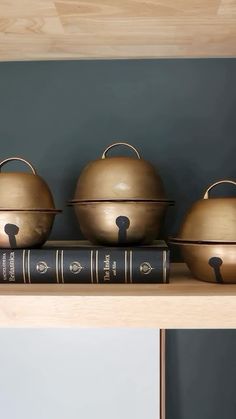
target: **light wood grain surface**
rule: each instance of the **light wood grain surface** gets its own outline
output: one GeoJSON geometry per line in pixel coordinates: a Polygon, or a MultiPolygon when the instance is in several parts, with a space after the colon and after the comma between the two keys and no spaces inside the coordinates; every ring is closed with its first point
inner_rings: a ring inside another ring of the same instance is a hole
{"type": "Polygon", "coordinates": [[[236,285],[208,284],[194,280],[184,264],[173,264],[170,284],[142,285],[125,284],[115,285],[66,285],[62,284],[42,285],[0,285],[0,327],[69,327],[73,326],[84,327],[139,327],[162,328],[236,328],[236,285]]]}
{"type": "Polygon", "coordinates": [[[13,60],[34,60],[96,58],[143,58],[166,57],[231,57],[236,56],[236,0],[83,0],[0,0],[0,60],[4,61],[13,60]]]}

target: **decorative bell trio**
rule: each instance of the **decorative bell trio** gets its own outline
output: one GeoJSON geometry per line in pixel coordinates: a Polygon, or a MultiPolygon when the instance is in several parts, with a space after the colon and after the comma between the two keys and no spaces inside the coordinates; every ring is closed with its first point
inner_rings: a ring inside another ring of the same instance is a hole
{"type": "MultiPolygon", "coordinates": [[[[81,230],[85,238],[95,245],[120,246],[148,245],[159,237],[161,226],[168,207],[175,202],[166,198],[162,180],[154,167],[148,162],[140,157],[139,152],[130,144],[119,142],[109,146],[103,153],[102,157],[87,164],[78,178],[74,198],[67,203],[73,207],[81,230]],[[131,148],[137,156],[107,156],[109,150],[118,146],[125,146],[131,148]]],[[[214,198],[209,199],[209,191],[221,183],[229,183],[236,184],[233,180],[222,180],[210,186],[200,200],[193,204],[187,213],[176,238],[171,238],[170,242],[179,246],[184,259],[192,273],[197,279],[213,282],[236,283],[236,197],[214,198]]],[[[21,158],[14,157],[3,160],[0,164],[0,248],[29,248],[42,246],[48,238],[52,228],[55,216],[62,211],[56,209],[51,191],[46,183],[36,172],[32,164],[21,158]],[[31,172],[3,172],[2,167],[12,160],[18,160],[30,166],[31,172]]]]}

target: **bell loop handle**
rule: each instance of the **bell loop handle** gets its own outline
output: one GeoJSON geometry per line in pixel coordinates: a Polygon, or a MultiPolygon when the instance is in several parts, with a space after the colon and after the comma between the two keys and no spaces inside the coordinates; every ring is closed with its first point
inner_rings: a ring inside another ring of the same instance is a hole
{"type": "Polygon", "coordinates": [[[106,157],[107,152],[112,148],[118,146],[126,146],[132,149],[136,154],[139,160],[140,159],[141,159],[140,155],[136,148],[133,146],[127,143],[123,142],[119,142],[115,143],[107,147],[103,153],[102,158],[103,159],[107,158],[106,157]]]}
{"type": "Polygon", "coordinates": [[[225,179],[227,180],[223,180],[216,182],[209,187],[206,191],[204,195],[203,199],[208,199],[209,197],[209,193],[211,190],[211,189],[220,184],[224,183],[228,183],[232,184],[236,186],[236,182],[231,180],[225,179]]]}
{"type": "Polygon", "coordinates": [[[22,158],[18,157],[11,157],[6,159],[1,162],[0,163],[0,171],[1,173],[1,168],[7,163],[11,161],[20,161],[24,163],[29,166],[32,171],[34,175],[36,175],[36,171],[32,165],[26,160],[22,158]]]}

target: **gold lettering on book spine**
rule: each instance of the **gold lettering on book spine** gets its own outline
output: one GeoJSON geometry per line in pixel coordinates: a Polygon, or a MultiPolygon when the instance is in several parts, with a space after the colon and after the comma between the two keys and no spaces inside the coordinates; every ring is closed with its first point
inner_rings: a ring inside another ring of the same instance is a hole
{"type": "Polygon", "coordinates": [[[28,250],[28,262],[27,260],[28,264],[28,282],[31,283],[30,267],[30,256],[31,252],[32,251],[28,250]]]}
{"type": "Polygon", "coordinates": [[[127,251],[125,251],[125,283],[127,283],[127,251]]]}
{"type": "Polygon", "coordinates": [[[167,253],[164,249],[163,254],[163,282],[166,283],[167,281],[167,265],[166,267],[167,263],[167,253]]]}
{"type": "Polygon", "coordinates": [[[99,283],[98,270],[98,250],[96,250],[95,263],[96,278],[97,283],[99,283]]]}
{"type": "Polygon", "coordinates": [[[25,266],[25,255],[26,251],[24,250],[23,249],[23,254],[22,255],[23,259],[22,263],[23,261],[23,277],[24,283],[26,283],[26,279],[25,266]]]}
{"type": "Polygon", "coordinates": [[[93,250],[91,250],[90,265],[90,269],[91,279],[91,283],[95,282],[93,280],[93,250]]]}
{"type": "Polygon", "coordinates": [[[133,269],[133,253],[131,249],[130,251],[130,283],[134,282],[133,281],[132,277],[133,269]]]}
{"type": "Polygon", "coordinates": [[[64,283],[64,252],[62,249],[61,254],[61,275],[62,283],[64,283]]]}
{"type": "Polygon", "coordinates": [[[59,283],[59,252],[57,249],[56,254],[56,259],[55,263],[56,267],[56,275],[57,283],[59,283]]]}

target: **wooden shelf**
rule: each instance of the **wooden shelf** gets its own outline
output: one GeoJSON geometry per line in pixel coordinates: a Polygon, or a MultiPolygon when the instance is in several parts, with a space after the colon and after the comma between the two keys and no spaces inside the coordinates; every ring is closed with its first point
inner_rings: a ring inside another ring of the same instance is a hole
{"type": "Polygon", "coordinates": [[[169,57],[236,57],[236,0],[166,0],[161,2],[157,0],[92,0],[86,1],[72,0],[6,0],[0,3],[0,60],[4,61],[15,60],[41,60],[95,58],[146,58],[169,57]]]}
{"type": "Polygon", "coordinates": [[[0,286],[0,327],[62,327],[67,326],[90,327],[139,327],[162,328],[236,328],[236,285],[228,285],[210,284],[194,280],[184,264],[173,264],[171,271],[171,284],[139,285],[92,285],[67,285],[61,284],[39,285],[21,284],[23,285],[4,284],[0,286]]]}

